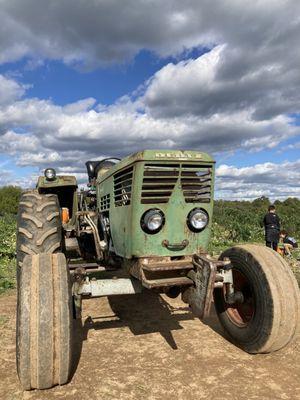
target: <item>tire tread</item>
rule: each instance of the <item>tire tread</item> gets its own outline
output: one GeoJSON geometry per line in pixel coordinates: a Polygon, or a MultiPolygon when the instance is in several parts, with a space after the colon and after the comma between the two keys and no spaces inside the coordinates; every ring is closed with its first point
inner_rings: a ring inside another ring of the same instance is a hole
{"type": "Polygon", "coordinates": [[[71,345],[72,325],[71,288],[69,272],[67,266],[65,256],[61,253],[51,254],[43,253],[38,255],[28,256],[24,258],[21,274],[17,313],[17,366],[19,378],[24,390],[37,389],[48,389],[58,384],[62,385],[68,382],[71,365],[71,345]]]}
{"type": "Polygon", "coordinates": [[[62,223],[60,217],[60,208],[57,196],[53,194],[41,194],[36,190],[23,193],[19,205],[17,224],[17,259],[18,267],[20,267],[24,258],[27,254],[31,254],[50,253],[59,251],[62,247],[62,223]]]}

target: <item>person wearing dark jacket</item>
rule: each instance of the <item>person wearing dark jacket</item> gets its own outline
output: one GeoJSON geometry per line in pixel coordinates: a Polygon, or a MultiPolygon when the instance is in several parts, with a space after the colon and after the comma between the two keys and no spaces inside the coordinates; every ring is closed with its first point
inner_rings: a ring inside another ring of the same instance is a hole
{"type": "Polygon", "coordinates": [[[277,214],[276,213],[276,209],[274,205],[270,205],[268,209],[268,213],[265,216],[263,222],[265,230],[265,234],[266,246],[272,248],[277,252],[279,239],[280,225],[280,220],[277,214]]]}

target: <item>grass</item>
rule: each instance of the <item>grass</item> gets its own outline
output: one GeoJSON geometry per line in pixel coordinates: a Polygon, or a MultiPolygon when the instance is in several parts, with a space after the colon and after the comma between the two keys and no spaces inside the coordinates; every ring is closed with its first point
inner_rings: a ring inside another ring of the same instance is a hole
{"type": "Polygon", "coordinates": [[[9,321],[9,317],[6,315],[0,315],[0,327],[4,325],[9,321]]]}

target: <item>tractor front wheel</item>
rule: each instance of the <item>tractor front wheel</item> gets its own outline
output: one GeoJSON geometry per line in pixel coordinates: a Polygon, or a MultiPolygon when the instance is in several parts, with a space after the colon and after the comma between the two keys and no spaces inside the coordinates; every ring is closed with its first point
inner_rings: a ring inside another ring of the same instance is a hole
{"type": "Polygon", "coordinates": [[[60,253],[53,254],[43,253],[34,255],[27,255],[23,260],[20,276],[17,305],[17,367],[19,379],[24,390],[50,388],[58,384],[65,384],[68,380],[70,372],[71,361],[72,308],[70,279],[64,254],[60,253]]]}
{"type": "Polygon", "coordinates": [[[242,300],[233,304],[228,304],[225,300],[225,288],[219,288],[214,290],[214,300],[217,313],[222,326],[234,343],[249,353],[267,353],[281,349],[294,339],[299,331],[300,319],[300,292],[295,278],[289,266],[283,258],[271,249],[258,245],[241,245],[228,249],[221,255],[220,259],[229,258],[232,265],[234,291],[242,293],[242,300]]]}

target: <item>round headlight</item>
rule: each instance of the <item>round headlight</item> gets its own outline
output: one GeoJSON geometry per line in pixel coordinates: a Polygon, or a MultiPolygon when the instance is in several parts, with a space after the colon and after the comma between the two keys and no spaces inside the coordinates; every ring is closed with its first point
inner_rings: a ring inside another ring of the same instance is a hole
{"type": "Polygon", "coordinates": [[[44,173],[46,179],[50,181],[54,180],[56,177],[56,171],[52,168],[47,168],[44,173]]]}
{"type": "Polygon", "coordinates": [[[209,221],[209,217],[206,211],[196,208],[191,211],[188,216],[187,222],[190,229],[195,232],[199,232],[204,229],[207,225],[209,221]]]}
{"type": "Polygon", "coordinates": [[[164,219],[165,221],[164,215],[161,210],[157,209],[152,209],[147,211],[143,214],[143,215],[141,219],[141,226],[143,230],[147,233],[152,233],[152,234],[156,233],[160,231],[164,224],[164,219]]]}

